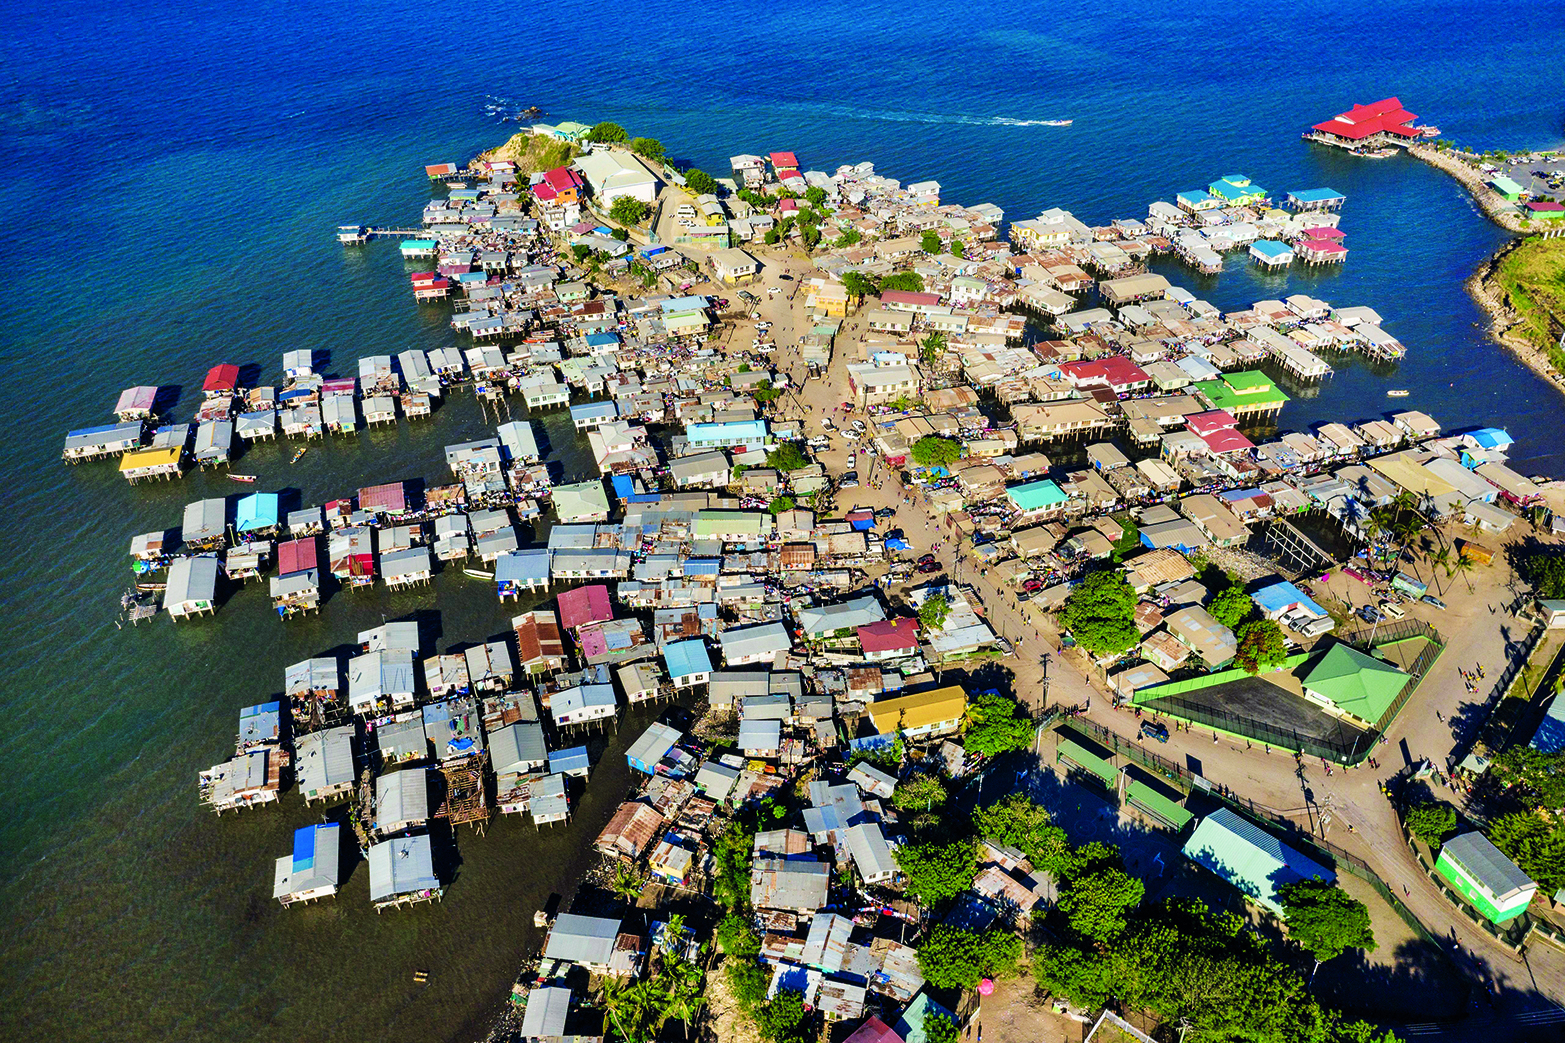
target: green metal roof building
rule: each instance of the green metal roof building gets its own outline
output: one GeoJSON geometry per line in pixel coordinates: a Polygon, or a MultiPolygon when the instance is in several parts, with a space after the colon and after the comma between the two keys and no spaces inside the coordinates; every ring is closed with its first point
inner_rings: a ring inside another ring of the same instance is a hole
{"type": "Polygon", "coordinates": [[[1304,673],[1301,680],[1306,698],[1323,706],[1335,709],[1373,727],[1377,727],[1410,679],[1409,675],[1394,665],[1359,651],[1344,643],[1336,643],[1304,673]]]}
{"type": "Polygon", "coordinates": [[[1007,488],[1006,495],[1017,509],[1025,513],[1043,511],[1064,503],[1069,499],[1056,483],[1051,480],[1045,479],[1007,488]]]}
{"type": "Polygon", "coordinates": [[[1522,186],[1510,178],[1502,176],[1497,176],[1490,180],[1489,184],[1492,189],[1504,199],[1514,202],[1519,201],[1520,197],[1524,190],[1522,186]]]}
{"type": "Polygon", "coordinates": [[[1192,385],[1210,404],[1213,409],[1223,409],[1237,416],[1248,413],[1280,410],[1289,400],[1288,396],[1275,386],[1274,382],[1261,371],[1239,371],[1225,374],[1218,379],[1197,382],[1192,385]]]}
{"type": "Polygon", "coordinates": [[[1284,844],[1275,837],[1226,808],[1221,808],[1201,820],[1182,850],[1186,856],[1235,886],[1252,901],[1279,915],[1283,912],[1275,891],[1281,885],[1311,878],[1333,883],[1335,874],[1284,844]]]}
{"type": "Polygon", "coordinates": [[[1436,871],[1459,891],[1488,919],[1497,924],[1513,919],[1526,909],[1539,886],[1480,832],[1475,831],[1453,838],[1444,844],[1436,864],[1436,871]]]}

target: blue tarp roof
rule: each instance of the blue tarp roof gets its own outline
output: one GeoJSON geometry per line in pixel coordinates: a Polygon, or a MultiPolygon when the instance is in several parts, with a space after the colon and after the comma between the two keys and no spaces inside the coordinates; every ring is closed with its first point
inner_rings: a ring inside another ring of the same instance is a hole
{"type": "Polygon", "coordinates": [[[626,499],[634,494],[634,483],[630,475],[622,474],[615,474],[610,478],[614,494],[617,498],[626,499]]]}
{"type": "Polygon", "coordinates": [[[1287,193],[1288,197],[1301,202],[1321,202],[1345,198],[1344,194],[1330,188],[1317,188],[1313,189],[1295,190],[1287,193]]]}
{"type": "Polygon", "coordinates": [[[242,499],[238,505],[236,515],[236,526],[239,532],[243,532],[276,525],[279,519],[279,498],[277,493],[256,493],[242,499]]]}
{"type": "Polygon", "coordinates": [[[1565,749],[1565,696],[1555,696],[1530,744],[1534,748],[1546,753],[1555,753],[1565,749]]]}
{"type": "Polygon", "coordinates": [[[296,873],[313,867],[315,850],[315,837],[317,826],[311,825],[295,830],[292,857],[292,871],[296,873]]]}
{"type": "MultiPolygon", "coordinates": [[[[644,493],[631,495],[627,500],[632,503],[656,503],[661,501],[662,497],[661,493],[644,493]]],[[[655,531],[660,527],[656,525],[644,526],[644,531],[655,531]]]]}
{"type": "Polygon", "coordinates": [[[910,545],[901,539],[893,538],[889,538],[885,541],[885,545],[888,549],[895,550],[906,550],[910,549],[910,545]]]}
{"type": "Polygon", "coordinates": [[[1252,599],[1266,612],[1274,612],[1281,611],[1294,604],[1300,604],[1319,617],[1328,616],[1327,612],[1290,582],[1280,581],[1252,593],[1252,599]]]}
{"type": "Polygon", "coordinates": [[[1481,447],[1489,449],[1503,448],[1512,444],[1514,440],[1509,434],[1502,429],[1494,428],[1484,428],[1471,433],[1470,437],[1481,447]]]}
{"type": "Polygon", "coordinates": [[[587,335],[585,341],[588,346],[604,346],[615,345],[620,343],[618,335],[603,333],[596,333],[587,335]]]}
{"type": "Polygon", "coordinates": [[[1284,243],[1268,240],[1258,240],[1251,244],[1250,249],[1263,255],[1272,258],[1279,257],[1293,253],[1292,247],[1284,243]]]}

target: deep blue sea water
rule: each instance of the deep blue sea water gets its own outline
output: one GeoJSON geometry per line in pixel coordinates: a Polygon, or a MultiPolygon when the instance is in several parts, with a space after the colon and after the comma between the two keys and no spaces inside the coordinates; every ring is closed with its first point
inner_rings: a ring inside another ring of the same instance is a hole
{"type": "MultiPolygon", "coordinates": [[[[606,4],[178,5],[10,6],[0,44],[0,209],[13,283],[0,303],[0,363],[9,395],[0,478],[14,539],[2,567],[10,648],[0,686],[3,1038],[456,1040],[476,1035],[535,936],[530,912],[624,787],[623,771],[598,774],[572,831],[539,836],[510,822],[458,843],[463,866],[443,905],[385,918],[368,913],[362,867],[337,903],[283,913],[266,897],[272,858],[287,850],[287,830],[315,819],[295,803],[219,822],[196,807],[194,777],[231,743],[236,709],[278,691],[282,665],[348,641],[359,626],[415,610],[439,612],[442,647],[504,630],[509,611],[450,576],[428,593],[333,600],[319,620],[282,629],[252,589],[201,624],[113,629],[129,535],[176,522],[184,501],[233,491],[209,477],[129,490],[107,464],[67,468],[57,458],[65,429],[104,421],[120,388],[142,382],[189,387],[216,361],[256,363],[275,380],[284,349],[313,346],[346,371],[359,355],[451,343],[441,309],[415,307],[391,247],[344,252],[330,234],[339,221],[409,222],[428,196],[422,164],[466,157],[511,133],[482,113],[486,94],[542,106],[552,119],[615,120],[715,174],[734,153],[790,149],[816,169],[867,159],[902,180],[937,178],[949,200],[995,202],[1017,219],[1057,204],[1090,222],[1144,214],[1147,202],[1237,171],[1274,190],[1329,185],[1347,193],[1348,262],[1341,272],[1255,276],[1245,266],[1209,281],[1171,265],[1168,275],[1225,309],[1301,290],[1340,304],[1373,305],[1410,352],[1390,373],[1349,361],[1312,397],[1299,397],[1279,418],[1284,428],[1382,414],[1390,386],[1451,427],[1501,423],[1517,437],[1520,470],[1565,474],[1561,399],[1482,336],[1461,280],[1504,239],[1445,176],[1405,158],[1369,163],[1301,143],[1302,127],[1388,93],[1462,143],[1511,149],[1558,144],[1565,119],[1565,32],[1556,3],[1381,4],[1350,10],[1316,1],[1257,11],[1130,4],[606,4]],[[410,986],[412,968],[433,972],[429,990],[410,986]]],[[[243,466],[316,502],[375,479],[438,476],[442,446],[483,430],[476,410],[458,401],[431,421],[328,446],[289,470],[284,447],[258,449],[243,466]]],[[[552,434],[569,469],[581,467],[581,449],[555,419],[552,434]]]]}

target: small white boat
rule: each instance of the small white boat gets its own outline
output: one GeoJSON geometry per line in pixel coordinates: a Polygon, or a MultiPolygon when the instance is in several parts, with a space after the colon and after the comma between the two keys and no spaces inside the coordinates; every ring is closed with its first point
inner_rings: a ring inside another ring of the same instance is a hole
{"type": "Polygon", "coordinates": [[[1068,120],[1048,120],[1042,121],[1042,125],[1049,126],[1054,126],[1058,127],[1069,126],[1073,125],[1073,120],[1066,119],[1068,120]]]}
{"type": "Polygon", "coordinates": [[[248,474],[230,473],[226,476],[233,481],[243,483],[252,484],[257,481],[257,476],[248,474]]]}
{"type": "Polygon", "coordinates": [[[1400,398],[1408,397],[1410,391],[1403,389],[1397,389],[1395,390],[1387,390],[1387,397],[1400,398]]]}
{"type": "Polygon", "coordinates": [[[471,578],[489,580],[494,580],[494,573],[472,568],[463,568],[463,574],[471,578]]]}

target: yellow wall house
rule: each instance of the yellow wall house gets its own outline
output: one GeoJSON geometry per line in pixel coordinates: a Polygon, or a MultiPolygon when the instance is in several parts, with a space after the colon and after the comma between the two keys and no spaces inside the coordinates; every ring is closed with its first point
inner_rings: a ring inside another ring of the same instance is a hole
{"type": "Polygon", "coordinates": [[[867,710],[877,731],[883,735],[900,731],[909,738],[918,739],[953,733],[959,730],[966,706],[966,692],[959,686],[949,686],[916,694],[875,701],[868,705],[867,710]]]}

